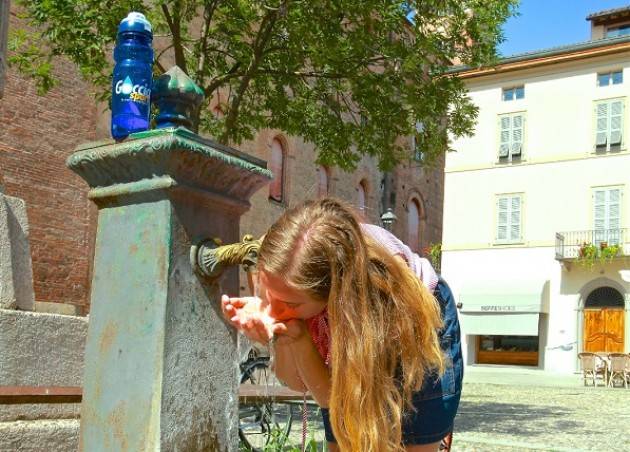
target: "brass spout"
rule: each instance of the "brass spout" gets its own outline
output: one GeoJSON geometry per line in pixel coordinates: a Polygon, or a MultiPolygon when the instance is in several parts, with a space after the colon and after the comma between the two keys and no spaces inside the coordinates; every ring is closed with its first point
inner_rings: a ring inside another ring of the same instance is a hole
{"type": "Polygon", "coordinates": [[[190,255],[191,263],[195,271],[209,278],[215,279],[221,276],[223,272],[228,266],[239,265],[243,265],[244,270],[249,273],[256,266],[258,258],[258,254],[261,244],[261,240],[255,239],[252,234],[248,234],[243,237],[242,242],[233,244],[223,245],[220,239],[215,238],[202,240],[192,246],[190,255]]]}

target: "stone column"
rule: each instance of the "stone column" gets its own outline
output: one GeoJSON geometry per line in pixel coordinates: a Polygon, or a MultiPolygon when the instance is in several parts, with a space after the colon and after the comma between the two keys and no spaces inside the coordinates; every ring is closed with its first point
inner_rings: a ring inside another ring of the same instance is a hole
{"type": "MultiPolygon", "coordinates": [[[[222,287],[195,274],[190,263],[190,248],[195,239],[201,237],[218,237],[228,244],[239,239],[239,218],[249,207],[249,197],[271,179],[264,162],[238,151],[204,139],[184,128],[179,127],[136,133],[123,143],[91,143],[79,148],[68,160],[69,167],[84,178],[90,186],[89,196],[99,208],[83,392],[80,449],[87,452],[112,451],[237,451],[238,363],[235,332],[222,319],[219,302],[220,292],[237,293],[238,283],[235,270],[225,276],[222,287]]],[[[171,73],[171,84],[178,82],[171,73]]]]}

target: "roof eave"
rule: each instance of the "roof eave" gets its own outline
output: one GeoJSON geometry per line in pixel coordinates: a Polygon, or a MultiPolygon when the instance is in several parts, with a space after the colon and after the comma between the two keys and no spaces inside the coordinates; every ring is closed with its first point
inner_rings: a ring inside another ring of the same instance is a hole
{"type": "Polygon", "coordinates": [[[628,39],[603,46],[582,46],[574,48],[568,51],[550,52],[533,55],[526,57],[510,57],[502,59],[494,66],[478,68],[453,68],[449,73],[460,78],[470,78],[496,74],[565,62],[624,52],[630,50],[630,36],[628,39]]]}

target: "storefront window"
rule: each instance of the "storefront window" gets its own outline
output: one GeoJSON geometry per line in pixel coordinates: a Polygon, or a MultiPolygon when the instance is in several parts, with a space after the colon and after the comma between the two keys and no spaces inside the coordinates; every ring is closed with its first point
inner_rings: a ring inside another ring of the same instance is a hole
{"type": "Polygon", "coordinates": [[[481,336],[479,345],[480,351],[511,352],[538,352],[538,336],[481,336]]]}

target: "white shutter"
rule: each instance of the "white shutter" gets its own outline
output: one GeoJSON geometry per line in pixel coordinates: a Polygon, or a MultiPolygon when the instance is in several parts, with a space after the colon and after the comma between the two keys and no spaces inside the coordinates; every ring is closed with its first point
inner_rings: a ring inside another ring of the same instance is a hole
{"type": "Polygon", "coordinates": [[[620,223],[621,189],[610,189],[608,192],[608,209],[607,239],[609,244],[619,244],[620,229],[621,224],[620,223]]]}
{"type": "Polygon", "coordinates": [[[593,197],[593,208],[594,234],[593,241],[596,245],[605,240],[605,232],[607,227],[606,222],[606,190],[595,190],[593,197]]]}
{"type": "Polygon", "coordinates": [[[622,140],[623,114],[623,105],[622,101],[619,100],[610,102],[610,145],[620,145],[622,140]]]}
{"type": "Polygon", "coordinates": [[[497,210],[498,214],[497,223],[497,237],[496,237],[498,241],[506,241],[508,238],[508,213],[509,207],[508,203],[509,199],[508,197],[500,197],[497,202],[497,210]]]}
{"type": "Polygon", "coordinates": [[[511,198],[510,225],[510,241],[517,241],[521,239],[521,196],[514,196],[511,198]]]}
{"type": "Polygon", "coordinates": [[[520,155],[522,146],[523,136],[523,115],[516,115],[512,117],[512,136],[511,155],[520,155]]]}
{"type": "Polygon", "coordinates": [[[607,143],[608,131],[608,110],[609,104],[606,102],[599,102],[596,107],[596,143],[595,143],[597,147],[605,147],[607,143]]]}
{"type": "Polygon", "coordinates": [[[508,157],[510,149],[511,116],[503,116],[500,120],[500,139],[499,158],[508,157]]]}
{"type": "Polygon", "coordinates": [[[620,236],[621,216],[621,191],[618,187],[613,189],[598,189],[594,191],[593,198],[593,213],[594,243],[598,244],[605,241],[609,244],[618,244],[620,236]]]}

